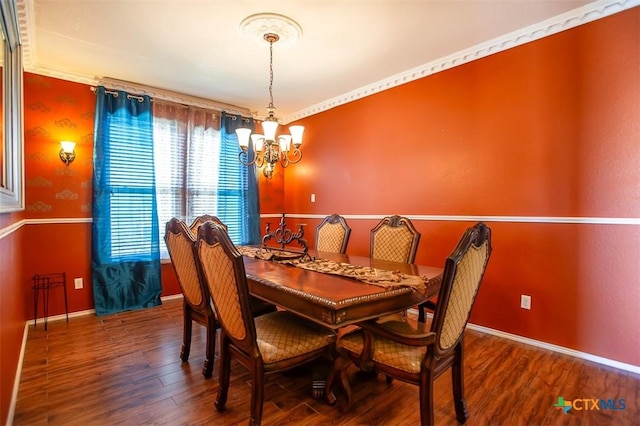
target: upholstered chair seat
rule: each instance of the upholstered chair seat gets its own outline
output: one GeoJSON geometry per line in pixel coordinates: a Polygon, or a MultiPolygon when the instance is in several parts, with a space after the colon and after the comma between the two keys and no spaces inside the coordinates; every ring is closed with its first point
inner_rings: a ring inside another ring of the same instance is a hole
{"type": "Polygon", "coordinates": [[[263,315],[255,318],[256,336],[257,344],[266,369],[268,370],[268,365],[281,361],[294,358],[325,347],[335,341],[335,333],[325,328],[320,327],[286,311],[282,311],[263,315]]]}
{"type": "MultiPolygon", "coordinates": [[[[411,346],[380,336],[376,336],[373,352],[369,355],[370,361],[395,369],[401,370],[413,374],[419,374],[421,367],[421,363],[425,355],[427,342],[432,342],[435,338],[435,333],[430,331],[429,325],[402,314],[395,314],[382,317],[374,321],[376,327],[407,339],[412,339],[422,344],[418,346],[411,346]]],[[[340,347],[354,354],[362,354],[364,350],[364,333],[362,329],[358,329],[350,333],[345,334],[340,340],[340,347]]]]}

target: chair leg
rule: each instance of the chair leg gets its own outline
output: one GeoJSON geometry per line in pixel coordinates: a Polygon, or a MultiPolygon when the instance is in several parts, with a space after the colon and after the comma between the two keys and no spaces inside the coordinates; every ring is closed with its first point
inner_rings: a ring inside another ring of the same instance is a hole
{"type": "Polygon", "coordinates": [[[427,375],[426,381],[421,383],[419,392],[420,404],[420,417],[422,426],[430,426],[434,424],[434,415],[433,392],[433,386],[434,376],[431,370],[427,375]]]}
{"type": "Polygon", "coordinates": [[[208,379],[212,377],[215,356],[216,336],[216,330],[217,326],[215,318],[211,316],[207,318],[207,324],[206,351],[206,356],[202,372],[205,378],[208,379]]]}
{"type": "Polygon", "coordinates": [[[230,379],[230,372],[231,358],[229,346],[230,342],[221,330],[220,343],[220,357],[219,380],[219,388],[217,398],[214,404],[218,411],[224,411],[227,399],[230,379]]]}
{"type": "Polygon", "coordinates": [[[422,323],[425,323],[426,317],[425,313],[424,308],[422,305],[419,305],[418,308],[418,321],[422,323]]]}
{"type": "Polygon", "coordinates": [[[251,411],[250,426],[258,426],[261,424],[261,420],[263,408],[264,390],[264,371],[261,363],[255,362],[252,371],[251,411]]]}
{"type": "Polygon", "coordinates": [[[190,354],[190,350],[192,331],[192,323],[191,312],[189,306],[185,303],[183,307],[183,342],[180,357],[183,362],[186,362],[188,359],[190,354]]]}
{"type": "Polygon", "coordinates": [[[463,362],[463,341],[460,341],[456,348],[454,361],[452,367],[452,381],[453,395],[456,414],[456,417],[459,423],[464,424],[468,418],[467,404],[464,395],[464,385],[463,362]]]}

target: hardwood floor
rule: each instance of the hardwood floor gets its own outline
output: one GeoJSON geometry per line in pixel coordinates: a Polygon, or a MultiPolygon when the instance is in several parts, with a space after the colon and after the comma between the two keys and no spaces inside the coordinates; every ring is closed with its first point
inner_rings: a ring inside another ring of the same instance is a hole
{"type": "MultiPolygon", "coordinates": [[[[37,328],[30,327],[13,425],[137,425],[146,424],[169,425],[198,424],[232,425],[248,423],[250,381],[248,372],[234,361],[226,412],[217,412],[213,405],[217,391],[217,357],[212,379],[205,380],[201,373],[204,356],[204,328],[194,323],[191,355],[188,363],[182,363],[179,357],[182,338],[182,300],[175,298],[156,308],[101,317],[89,316],[49,323],[47,333],[40,322],[37,328]]],[[[466,342],[465,385],[470,418],[465,425],[640,425],[640,376],[559,354],[473,331],[467,331],[466,342]],[[570,410],[566,415],[554,407],[559,397],[570,400],[583,398],[625,400],[625,410],[570,410]]],[[[301,369],[285,374],[266,376],[263,425],[419,425],[417,387],[397,381],[388,386],[383,377],[365,378],[353,367],[350,373],[353,395],[353,409],[345,415],[336,407],[312,398],[310,369],[301,369]]],[[[435,384],[436,425],[456,425],[451,391],[450,373],[445,373],[435,384]]]]}

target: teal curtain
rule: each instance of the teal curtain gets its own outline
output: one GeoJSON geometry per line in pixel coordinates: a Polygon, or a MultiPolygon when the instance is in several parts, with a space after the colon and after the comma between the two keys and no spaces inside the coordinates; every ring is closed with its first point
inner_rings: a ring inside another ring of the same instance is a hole
{"type": "Polygon", "coordinates": [[[149,96],[132,96],[123,91],[106,91],[103,86],[96,89],[96,105],[94,135],[93,218],[92,229],[92,274],[94,302],[97,315],[102,315],[160,305],[161,284],[159,234],[156,204],[151,103],[149,96]]]}
{"type": "Polygon", "coordinates": [[[257,244],[261,242],[260,231],[259,189],[256,165],[248,166],[242,165],[238,159],[240,150],[235,130],[240,127],[254,129],[254,118],[244,118],[239,115],[234,115],[223,112],[221,116],[221,140],[217,212],[220,219],[231,228],[236,222],[241,230],[241,244],[257,244]]]}

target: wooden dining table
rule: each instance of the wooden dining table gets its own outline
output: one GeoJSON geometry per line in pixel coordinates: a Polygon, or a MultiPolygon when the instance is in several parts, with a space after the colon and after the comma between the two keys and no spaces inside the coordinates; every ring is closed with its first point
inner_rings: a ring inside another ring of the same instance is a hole
{"type": "Polygon", "coordinates": [[[311,251],[307,253],[313,258],[330,260],[352,265],[370,267],[385,271],[395,271],[408,275],[422,277],[426,287],[421,292],[410,286],[383,286],[367,283],[353,278],[309,270],[271,260],[266,260],[245,256],[244,261],[249,290],[252,295],[331,329],[336,329],[352,324],[405,310],[415,306],[436,295],[440,287],[443,269],[439,267],[376,260],[368,257],[311,251]]]}

